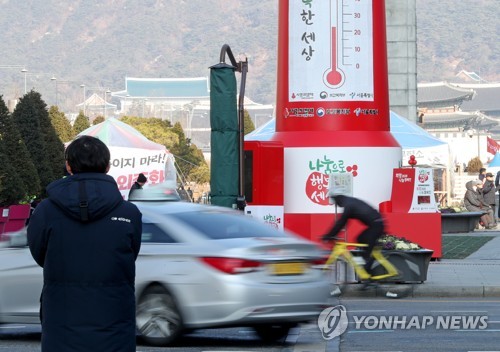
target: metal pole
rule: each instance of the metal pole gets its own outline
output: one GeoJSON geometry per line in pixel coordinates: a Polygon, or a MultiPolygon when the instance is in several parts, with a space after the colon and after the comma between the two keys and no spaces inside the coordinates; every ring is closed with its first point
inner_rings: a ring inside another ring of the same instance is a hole
{"type": "Polygon", "coordinates": [[[481,161],[480,144],[480,132],[478,128],[477,132],[477,136],[478,148],[478,157],[481,161]]]}
{"type": "Polygon", "coordinates": [[[244,98],[246,81],[246,77],[248,70],[248,60],[246,57],[245,61],[236,62],[233,54],[228,44],[224,44],[221,50],[220,57],[220,63],[225,63],[225,59],[226,53],[232,64],[236,69],[236,71],[241,73],[240,90],[238,104],[238,115],[239,137],[239,193],[237,201],[237,206],[239,210],[244,210],[246,203],[245,195],[244,162],[244,98]]]}
{"type": "Polygon", "coordinates": [[[25,68],[24,67],[21,71],[23,74],[24,72],[24,94],[28,93],[27,92],[27,74],[28,70],[25,68]]]}
{"type": "Polygon", "coordinates": [[[52,79],[50,80],[54,81],[55,85],[55,106],[59,105],[58,104],[58,95],[57,78],[54,76],[50,78],[52,79]]]}
{"type": "Polygon", "coordinates": [[[85,84],[82,84],[79,86],[83,88],[83,115],[86,116],[86,88],[85,84]]]}
{"type": "Polygon", "coordinates": [[[106,121],[107,115],[107,94],[112,92],[108,89],[105,92],[105,98],[104,105],[105,111],[104,118],[106,121]]]}
{"type": "Polygon", "coordinates": [[[244,210],[246,205],[245,192],[245,181],[244,176],[245,172],[244,155],[244,100],[245,90],[246,76],[248,69],[248,61],[247,59],[243,62],[239,61],[239,65],[241,72],[241,79],[239,99],[239,149],[240,163],[239,167],[240,173],[240,194],[238,208],[244,210]]]}

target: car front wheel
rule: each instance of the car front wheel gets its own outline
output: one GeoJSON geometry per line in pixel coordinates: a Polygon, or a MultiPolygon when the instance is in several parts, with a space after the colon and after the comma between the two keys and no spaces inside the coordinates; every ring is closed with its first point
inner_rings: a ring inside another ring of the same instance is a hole
{"type": "Polygon", "coordinates": [[[253,327],[253,328],[257,334],[263,341],[268,342],[274,342],[286,337],[288,334],[290,329],[294,325],[286,324],[264,324],[262,325],[258,325],[253,327]]]}
{"type": "Polygon", "coordinates": [[[136,312],[136,325],[145,342],[151,345],[158,346],[165,346],[173,342],[182,332],[182,321],[181,316],[172,295],[164,288],[160,286],[154,286],[147,289],[141,296],[138,302],[136,312]]]}

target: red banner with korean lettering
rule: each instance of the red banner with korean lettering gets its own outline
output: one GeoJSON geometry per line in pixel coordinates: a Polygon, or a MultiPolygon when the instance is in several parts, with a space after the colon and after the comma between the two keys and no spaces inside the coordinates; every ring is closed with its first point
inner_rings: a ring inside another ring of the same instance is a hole
{"type": "Polygon", "coordinates": [[[133,148],[113,147],[109,147],[111,153],[110,168],[108,174],[116,180],[119,189],[126,200],[129,190],[138,177],[139,173],[143,173],[148,178],[147,185],[153,185],[170,181],[175,188],[176,182],[176,175],[173,155],[169,153],[166,149],[162,150],[152,150],[133,148]]]}
{"type": "Polygon", "coordinates": [[[496,155],[496,153],[500,151],[500,144],[496,141],[493,139],[489,137],[487,137],[487,152],[492,153],[490,154],[496,155]]]}

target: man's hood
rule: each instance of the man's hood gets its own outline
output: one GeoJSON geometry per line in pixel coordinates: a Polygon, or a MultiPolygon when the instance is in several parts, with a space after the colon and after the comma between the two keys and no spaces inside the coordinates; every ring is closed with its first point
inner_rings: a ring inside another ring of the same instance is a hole
{"type": "Polygon", "coordinates": [[[468,181],[465,186],[467,190],[475,190],[473,189],[474,183],[476,181],[470,180],[472,181],[468,181]]]}
{"type": "Polygon", "coordinates": [[[70,217],[83,222],[87,221],[90,222],[101,218],[107,214],[122,202],[123,198],[114,179],[109,175],[98,173],[83,173],[66,177],[50,184],[47,188],[48,198],[70,217]],[[82,215],[82,207],[87,209],[83,211],[87,214],[88,220],[85,220],[85,215],[82,215]]]}

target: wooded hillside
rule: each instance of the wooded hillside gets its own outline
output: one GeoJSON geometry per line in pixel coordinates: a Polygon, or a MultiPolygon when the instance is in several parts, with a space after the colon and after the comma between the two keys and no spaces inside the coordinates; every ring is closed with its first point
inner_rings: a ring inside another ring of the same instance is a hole
{"type": "MultiPolygon", "coordinates": [[[[196,77],[209,75],[209,66],[218,63],[222,44],[229,44],[234,54],[245,54],[250,60],[246,95],[261,103],[274,103],[276,80],[277,14],[278,0],[249,1],[245,0],[146,0],[138,1],[116,0],[89,1],[77,0],[69,2],[61,0],[28,1],[0,0],[1,65],[22,65],[28,69],[27,80],[28,90],[33,87],[40,91],[49,105],[54,103],[56,90],[62,102],[70,101],[74,104],[82,101],[81,83],[89,87],[105,87],[115,90],[124,89],[125,77],[196,77]],[[57,83],[50,81],[51,76],[57,77],[57,83]]],[[[500,27],[500,8],[498,0],[417,0],[418,31],[418,81],[447,80],[461,70],[475,71],[488,81],[500,81],[500,47],[498,43],[500,27]]],[[[19,70],[0,69],[0,92],[6,99],[23,92],[23,77],[19,70]]]]}

